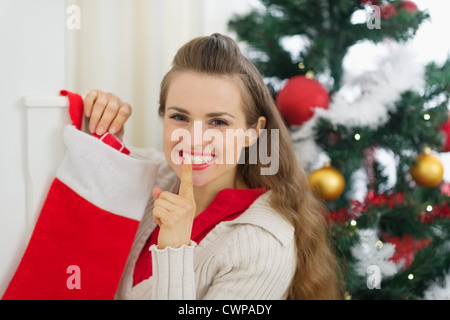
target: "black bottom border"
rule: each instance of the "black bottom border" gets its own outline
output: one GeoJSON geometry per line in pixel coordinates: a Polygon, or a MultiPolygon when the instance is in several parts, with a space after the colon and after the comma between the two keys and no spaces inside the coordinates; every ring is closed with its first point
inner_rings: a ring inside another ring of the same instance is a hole
{"type": "Polygon", "coordinates": [[[265,301],[225,301],[221,300],[183,301],[179,300],[171,301],[43,301],[19,301],[0,301],[0,309],[5,312],[10,310],[16,317],[22,313],[26,316],[31,312],[33,316],[41,314],[50,318],[54,314],[59,320],[61,316],[82,317],[100,315],[103,319],[105,315],[110,314],[116,318],[122,316],[128,318],[133,315],[140,316],[147,315],[153,319],[163,320],[180,319],[245,319],[249,318],[266,319],[281,319],[281,317],[288,319],[303,318],[310,310],[314,314],[339,314],[336,312],[347,314],[356,312],[372,316],[393,316],[397,313],[403,318],[409,314],[416,315],[430,306],[436,311],[440,304],[444,309],[444,304],[437,301],[402,301],[313,301],[275,301],[271,300],[265,301]]]}

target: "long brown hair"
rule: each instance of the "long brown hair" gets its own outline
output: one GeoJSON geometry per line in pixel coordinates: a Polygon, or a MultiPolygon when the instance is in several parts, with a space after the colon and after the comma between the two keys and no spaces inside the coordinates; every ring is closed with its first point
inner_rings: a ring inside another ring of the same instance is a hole
{"type": "MultiPolygon", "coordinates": [[[[195,38],[180,48],[174,58],[172,67],[161,83],[159,115],[164,116],[165,106],[170,81],[175,73],[183,71],[192,71],[211,75],[224,76],[240,79],[242,95],[245,106],[246,120],[248,127],[254,127],[259,117],[263,115],[266,119],[267,145],[268,153],[272,153],[271,136],[272,129],[278,129],[279,135],[279,163],[278,172],[273,175],[261,175],[260,170],[264,165],[259,162],[255,164],[238,164],[238,172],[250,188],[266,187],[272,191],[270,202],[272,207],[289,221],[295,227],[295,237],[297,252],[296,272],[289,290],[289,299],[340,299],[342,295],[338,270],[338,264],[330,240],[330,231],[324,217],[325,208],[321,201],[315,198],[310,191],[306,172],[299,163],[295,155],[289,133],[269,91],[256,67],[241,52],[236,42],[228,36],[216,34],[210,36],[195,38]]],[[[245,149],[246,159],[249,159],[250,148],[245,149]]]]}

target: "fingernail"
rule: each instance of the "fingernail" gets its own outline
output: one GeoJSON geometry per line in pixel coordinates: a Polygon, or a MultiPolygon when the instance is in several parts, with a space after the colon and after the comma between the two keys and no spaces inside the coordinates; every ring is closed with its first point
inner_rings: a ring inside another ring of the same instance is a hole
{"type": "Polygon", "coordinates": [[[88,117],[90,117],[91,113],[90,110],[86,110],[85,112],[85,116],[88,117]]]}
{"type": "Polygon", "coordinates": [[[90,132],[93,133],[95,132],[96,128],[96,126],[95,125],[91,125],[89,128],[90,132]]]}
{"type": "Polygon", "coordinates": [[[109,131],[111,134],[115,134],[117,131],[116,127],[111,127],[109,131]]]}
{"type": "Polygon", "coordinates": [[[100,126],[99,126],[96,131],[97,136],[98,135],[102,135],[104,132],[104,128],[100,126]]]}

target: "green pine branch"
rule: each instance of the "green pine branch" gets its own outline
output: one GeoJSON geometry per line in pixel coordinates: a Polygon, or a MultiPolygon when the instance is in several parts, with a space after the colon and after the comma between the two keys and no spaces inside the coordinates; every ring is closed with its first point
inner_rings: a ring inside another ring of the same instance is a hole
{"type": "MultiPolygon", "coordinates": [[[[342,62],[347,52],[348,48],[360,41],[368,40],[376,43],[388,38],[398,41],[406,41],[414,36],[421,23],[429,18],[428,13],[420,11],[411,14],[405,10],[399,10],[397,15],[388,19],[380,17],[380,29],[369,29],[366,23],[355,24],[350,21],[355,11],[364,9],[364,5],[358,0],[325,0],[321,1],[311,0],[262,0],[261,3],[265,9],[253,9],[250,13],[243,15],[236,15],[228,22],[229,29],[236,32],[239,39],[247,43],[253,52],[252,59],[265,77],[276,77],[282,80],[311,71],[317,74],[331,74],[331,80],[329,86],[330,94],[340,89],[343,71],[342,62]],[[311,44],[303,49],[298,58],[291,60],[291,54],[282,47],[281,40],[286,36],[302,35],[311,44]],[[305,68],[299,68],[299,62],[303,64],[305,68]]],[[[385,2],[398,6],[398,0],[385,2]]]]}

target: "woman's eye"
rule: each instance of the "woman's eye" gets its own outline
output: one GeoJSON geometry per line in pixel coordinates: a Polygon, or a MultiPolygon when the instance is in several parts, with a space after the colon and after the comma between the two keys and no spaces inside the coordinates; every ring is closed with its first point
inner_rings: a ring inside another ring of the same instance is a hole
{"type": "Polygon", "coordinates": [[[211,121],[211,124],[214,126],[227,126],[228,124],[228,122],[224,120],[220,119],[215,119],[211,121]]]}
{"type": "Polygon", "coordinates": [[[175,115],[171,115],[170,118],[178,121],[186,121],[187,119],[188,118],[183,115],[179,114],[173,114],[175,115]]]}

